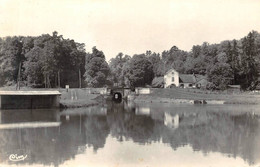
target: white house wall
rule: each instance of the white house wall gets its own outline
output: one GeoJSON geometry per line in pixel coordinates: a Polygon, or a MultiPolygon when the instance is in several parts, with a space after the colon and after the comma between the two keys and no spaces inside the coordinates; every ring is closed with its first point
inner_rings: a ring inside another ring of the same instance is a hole
{"type": "Polygon", "coordinates": [[[173,84],[175,84],[178,88],[179,84],[179,73],[176,71],[172,69],[171,71],[170,69],[169,73],[168,71],[166,75],[164,75],[164,81],[165,83],[164,88],[165,88],[173,84]],[[172,81],[172,77],[174,77],[174,81],[172,81]],[[174,74],[171,73],[175,72],[174,73],[174,74]]]}

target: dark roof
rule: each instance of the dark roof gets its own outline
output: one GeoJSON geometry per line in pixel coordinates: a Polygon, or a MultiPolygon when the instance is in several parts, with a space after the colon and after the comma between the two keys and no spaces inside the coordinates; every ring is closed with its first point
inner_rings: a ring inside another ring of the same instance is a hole
{"type": "Polygon", "coordinates": [[[180,83],[195,83],[196,81],[196,79],[194,75],[190,74],[181,74],[179,75],[180,81],[180,83]]]}
{"type": "Polygon", "coordinates": [[[206,79],[207,81],[207,77],[203,75],[198,74],[194,74],[194,75],[196,79],[196,81],[203,80],[201,79],[206,79]]]}
{"type": "Polygon", "coordinates": [[[208,82],[207,77],[203,75],[197,74],[195,74],[196,82],[197,83],[208,82]]]}

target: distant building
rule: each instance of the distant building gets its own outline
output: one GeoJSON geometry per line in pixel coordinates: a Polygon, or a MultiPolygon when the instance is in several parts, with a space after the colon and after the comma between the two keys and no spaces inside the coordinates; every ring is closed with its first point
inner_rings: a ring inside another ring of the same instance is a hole
{"type": "Polygon", "coordinates": [[[164,76],[164,88],[166,88],[173,85],[173,86],[177,86],[178,88],[179,84],[179,74],[176,70],[172,69],[170,69],[164,76]]]}
{"type": "Polygon", "coordinates": [[[190,88],[195,87],[196,80],[195,75],[191,74],[182,74],[179,76],[180,82],[180,83],[179,87],[186,88],[190,88]]]}
{"type": "Polygon", "coordinates": [[[59,108],[60,106],[60,97],[61,93],[58,91],[0,91],[0,109],[40,109],[59,108]]]}
{"type": "Polygon", "coordinates": [[[227,90],[228,93],[240,93],[241,87],[240,85],[228,85],[227,90]]]}
{"type": "Polygon", "coordinates": [[[170,69],[164,76],[164,88],[170,87],[173,86],[185,88],[193,88],[198,87],[198,88],[202,87],[206,87],[206,86],[208,82],[206,77],[202,75],[194,74],[180,74],[174,69],[170,69]]]}
{"type": "Polygon", "coordinates": [[[207,77],[203,75],[201,75],[195,74],[196,82],[195,84],[197,88],[206,88],[206,87],[208,83],[207,77]]]}

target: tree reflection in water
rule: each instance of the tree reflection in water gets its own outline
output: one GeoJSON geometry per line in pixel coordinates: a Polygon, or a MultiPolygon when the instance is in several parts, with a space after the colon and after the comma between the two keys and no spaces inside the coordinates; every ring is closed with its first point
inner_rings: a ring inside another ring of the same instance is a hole
{"type": "MultiPolygon", "coordinates": [[[[190,145],[194,151],[201,151],[206,154],[210,152],[217,152],[234,157],[241,157],[251,165],[259,162],[260,149],[259,138],[260,134],[259,119],[259,115],[252,114],[252,112],[226,112],[225,106],[215,108],[202,106],[185,106],[181,107],[175,106],[165,107],[156,105],[140,106],[132,104],[117,103],[109,103],[104,107],[96,107],[66,110],[61,112],[54,111],[51,115],[48,111],[45,117],[42,111],[40,114],[35,111],[23,111],[22,122],[28,121],[47,121],[54,120],[62,122],[60,127],[0,129],[0,158],[1,163],[13,163],[8,160],[8,156],[13,153],[28,154],[28,160],[16,163],[39,164],[58,166],[67,160],[75,158],[76,155],[83,154],[88,147],[93,148],[94,153],[98,155],[98,150],[105,146],[107,137],[110,135],[115,138],[120,142],[130,140],[138,144],[146,145],[155,142],[161,142],[170,146],[175,150],[186,145],[190,145]]],[[[13,111],[9,112],[1,111],[1,123],[13,123],[9,121],[19,122],[19,117],[13,118],[13,111]]]]}

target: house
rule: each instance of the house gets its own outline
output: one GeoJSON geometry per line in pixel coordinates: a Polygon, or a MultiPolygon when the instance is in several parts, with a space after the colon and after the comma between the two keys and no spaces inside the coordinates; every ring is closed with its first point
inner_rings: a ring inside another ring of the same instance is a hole
{"type": "Polygon", "coordinates": [[[227,90],[228,94],[229,93],[235,94],[240,93],[241,87],[240,85],[228,85],[227,90]]]}
{"type": "Polygon", "coordinates": [[[180,74],[174,69],[170,69],[164,76],[164,88],[165,88],[173,86],[185,88],[191,88],[198,87],[198,88],[202,87],[206,87],[206,86],[208,82],[206,77],[202,75],[194,74],[180,74]]]}
{"type": "Polygon", "coordinates": [[[179,74],[179,78],[180,82],[179,80],[180,83],[179,87],[186,88],[190,88],[195,87],[196,80],[195,75],[191,74],[181,74],[180,76],[179,74]]]}
{"type": "Polygon", "coordinates": [[[179,74],[176,70],[172,69],[170,69],[164,76],[164,88],[166,88],[172,85],[176,86],[177,88],[179,85],[179,74]]]}

